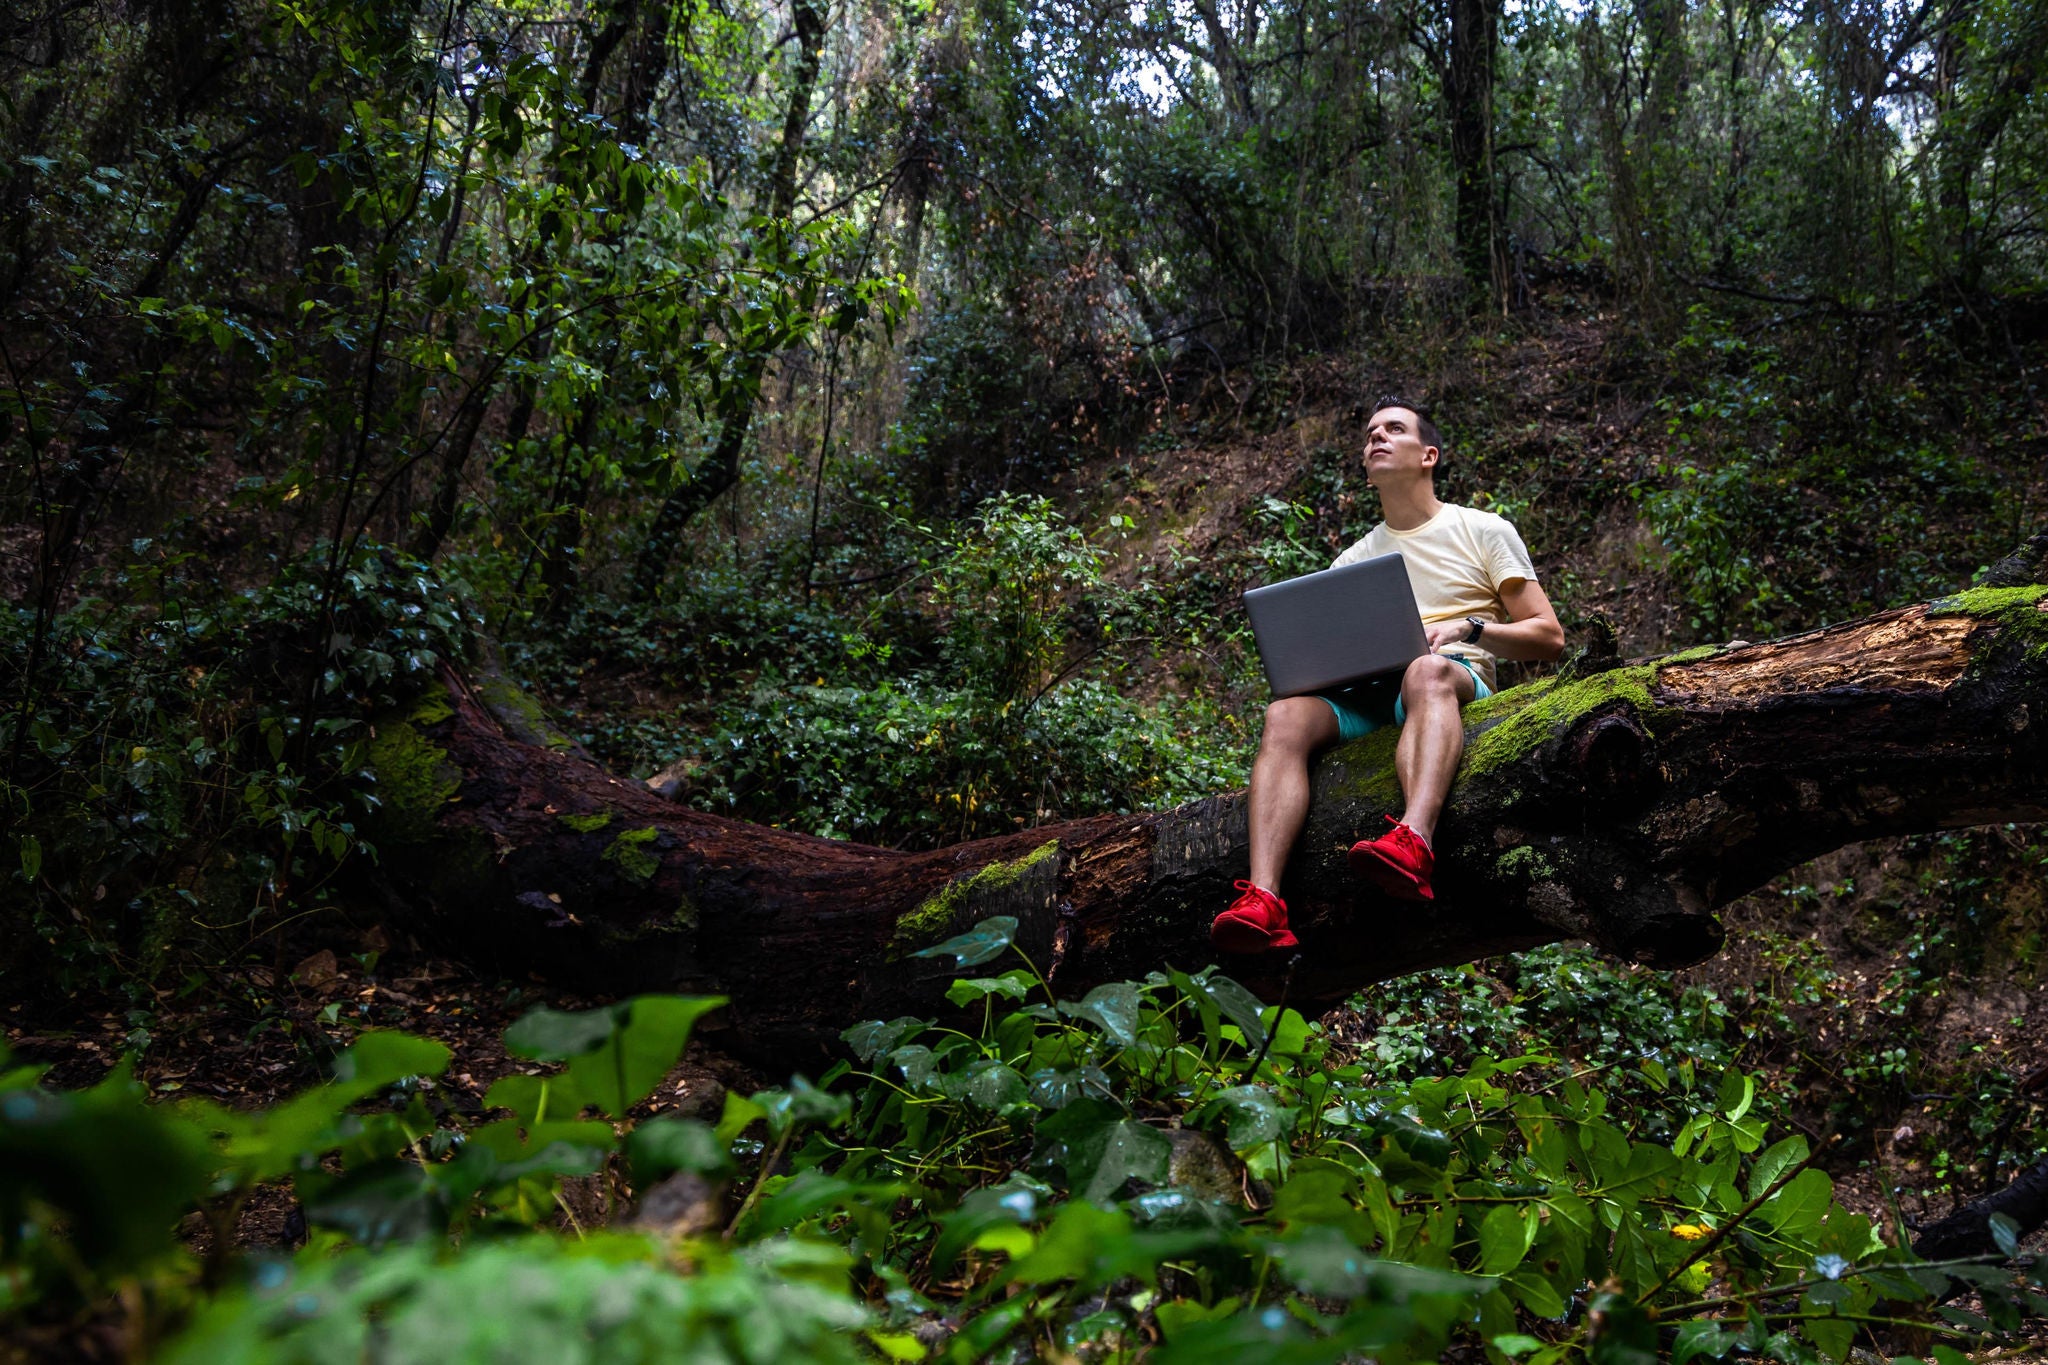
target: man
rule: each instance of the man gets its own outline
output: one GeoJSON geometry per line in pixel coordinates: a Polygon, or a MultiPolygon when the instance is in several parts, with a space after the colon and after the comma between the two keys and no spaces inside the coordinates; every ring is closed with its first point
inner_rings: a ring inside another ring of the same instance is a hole
{"type": "Polygon", "coordinates": [[[1283,867],[1309,811],[1309,758],[1332,743],[1356,739],[1388,723],[1403,726],[1396,750],[1396,770],[1407,808],[1391,830],[1350,849],[1350,869],[1393,897],[1411,901],[1433,900],[1433,836],[1465,743],[1460,709],[1493,690],[1495,658],[1549,661],[1562,653],[1563,632],[1516,530],[1498,515],[1441,502],[1433,484],[1443,453],[1435,423],[1409,402],[1381,400],[1369,419],[1363,461],[1368,480],[1379,493],[1384,521],[1336,559],[1334,568],[1398,550],[1403,556],[1432,651],[1412,662],[1398,679],[1379,679],[1329,693],[1281,699],[1270,703],[1249,790],[1250,878],[1235,885],[1242,894],[1212,924],[1212,941],[1224,950],[1249,953],[1296,946],[1279,891],[1283,867]]]}

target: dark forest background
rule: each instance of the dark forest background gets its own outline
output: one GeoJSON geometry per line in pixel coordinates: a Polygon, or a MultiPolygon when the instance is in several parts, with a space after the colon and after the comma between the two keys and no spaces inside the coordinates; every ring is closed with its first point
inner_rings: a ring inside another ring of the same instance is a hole
{"type": "MultiPolygon", "coordinates": [[[[585,1054],[594,1037],[496,1042],[529,1004],[590,1005],[492,975],[487,948],[418,941],[381,909],[374,818],[406,771],[370,761],[378,719],[421,704],[442,666],[504,673],[604,762],[704,810],[893,847],[929,847],[1076,815],[1167,806],[1242,783],[1266,696],[1235,599],[1247,585],[1318,568],[1378,518],[1356,463],[1366,409],[1387,392],[1430,407],[1447,434],[1446,496],[1514,519],[1584,660],[1790,633],[1962,589],[2048,517],[2048,5],[2041,0],[1071,0],[422,0],[20,0],[0,11],[0,820],[0,1064],[0,1087],[107,1134],[107,1165],[72,1172],[107,1208],[0,1180],[0,1306],[12,1352],[153,1355],[190,1321],[193,1358],[294,1359],[241,1251],[307,1236],[307,1171],[359,1136],[226,1137],[234,1107],[275,1103],[379,1023],[432,1032],[466,1009],[462,1082],[585,1054]],[[207,1164],[105,1072],[121,1053],[158,1100],[212,1094],[211,1138],[240,1153],[185,1225],[113,1173],[156,1150],[164,1189],[207,1164]]],[[[1736,906],[1726,958],[1672,977],[1562,948],[1377,988],[1280,1057],[1232,1057],[1199,981],[1143,996],[1144,1019],[1208,1019],[1207,1063],[1267,1100],[1129,1091],[1117,1123],[1214,1130],[1268,1202],[1320,1136],[1280,1153],[1262,1107],[1319,1113],[1304,1077],[1414,1085],[1519,1052],[1624,1075],[1614,1105],[1651,1144],[1720,1122],[1732,1173],[1750,1108],[1819,1150],[1848,1210],[1879,1225],[1984,1192],[2033,1161],[2048,997],[2037,996],[2048,844],[2021,825],[1850,850],[1736,906]]],[[[1257,1325],[1291,1252],[1252,1251],[1256,1285],[1197,1249],[1018,1281],[1023,1246],[939,1213],[1022,1177],[1031,1125],[961,1079],[950,1138],[900,1134],[870,1092],[765,1085],[692,1047],[700,1101],[638,1170],[737,1182],[725,1240],[696,1279],[634,1264],[642,1307],[713,1289],[819,1334],[760,1351],[1056,1358],[1266,1358],[1296,1331],[1317,1350],[1615,1360],[1565,1258],[1556,1290],[1494,1291],[1479,1337],[1412,1291],[1299,1272],[1295,1315],[1257,1325]],[[833,1152],[924,1146],[916,1179],[959,1188],[909,1209],[833,1152]],[[1331,1326],[1337,1300],[1406,1305],[1400,1347],[1331,1326]],[[847,1187],[764,1224],[758,1212],[810,1173],[847,1187]],[[989,1113],[1012,1147],[974,1148],[989,1113]]],[[[622,1157],[481,1176],[432,1218],[560,1227],[564,1238],[412,1263],[409,1295],[509,1273],[486,1256],[530,1256],[590,1333],[572,1242],[636,1188],[622,1157]]],[[[1697,1349],[1844,1352],[1889,1300],[1860,1280],[1855,1313],[1826,1297],[1780,1323],[1759,1295],[1697,1349]]],[[[299,1275],[350,1275],[341,1245],[424,1247],[421,1229],[358,1191],[314,1225],[299,1275]]],[[[1549,1243],[1454,1213],[1440,1269],[1511,1268],[1549,1243]]],[[[1161,1237],[1110,1180],[1063,1238],[1161,1237]]],[[[411,1053],[326,1084],[327,1123],[433,1061],[411,1053]]],[[[405,1319],[395,1300],[323,1281],[335,1324],[405,1319]]],[[[1705,1270],[1608,1252],[1637,1295],[1705,1270]]],[[[463,1145],[407,1132],[408,1169],[414,1185],[463,1145]]],[[[1822,1239],[1823,1196],[1798,1265],[1869,1251],[1822,1239]]],[[[2033,1312],[1985,1288],[1986,1332],[2033,1312]]],[[[625,1080],[578,1096],[623,1123],[625,1080]]]]}

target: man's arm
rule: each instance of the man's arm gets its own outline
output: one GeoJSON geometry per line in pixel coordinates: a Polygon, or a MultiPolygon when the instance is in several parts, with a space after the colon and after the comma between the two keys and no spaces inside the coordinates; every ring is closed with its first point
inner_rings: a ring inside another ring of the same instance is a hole
{"type": "MultiPolygon", "coordinates": [[[[1548,662],[1559,658],[1564,649],[1564,632],[1546,595],[1537,580],[1524,578],[1507,580],[1500,586],[1500,597],[1510,616],[1508,624],[1487,624],[1477,645],[1501,659],[1548,662]]],[[[1464,620],[1434,624],[1426,627],[1431,651],[1444,644],[1462,642],[1471,629],[1464,620]]]]}

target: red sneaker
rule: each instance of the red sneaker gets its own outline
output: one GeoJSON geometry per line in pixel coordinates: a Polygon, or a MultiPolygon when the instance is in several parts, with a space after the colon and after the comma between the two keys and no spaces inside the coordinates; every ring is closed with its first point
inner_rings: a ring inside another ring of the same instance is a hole
{"type": "Polygon", "coordinates": [[[1434,861],[1432,849],[1409,827],[1388,815],[1388,822],[1395,827],[1377,839],[1359,841],[1349,850],[1348,863],[1353,874],[1369,882],[1394,898],[1413,901],[1429,901],[1434,899],[1431,883],[1434,861]]]}
{"type": "Polygon", "coordinates": [[[1298,946],[1298,939],[1289,929],[1285,902],[1278,896],[1241,879],[1233,885],[1242,894],[1212,922],[1211,942],[1228,953],[1251,954],[1298,946]]]}

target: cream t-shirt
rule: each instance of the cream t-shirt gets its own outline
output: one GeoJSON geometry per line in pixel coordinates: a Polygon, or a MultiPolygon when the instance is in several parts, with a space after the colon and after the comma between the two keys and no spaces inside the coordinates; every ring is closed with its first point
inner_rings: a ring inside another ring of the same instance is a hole
{"type": "MultiPolygon", "coordinates": [[[[1516,579],[1537,579],[1526,545],[1510,523],[1498,515],[1458,505],[1446,504],[1424,525],[1402,532],[1381,523],[1336,558],[1333,569],[1392,552],[1401,553],[1424,625],[1476,617],[1503,624],[1511,619],[1501,598],[1502,586],[1516,579]]],[[[1495,657],[1476,645],[1456,643],[1444,645],[1440,652],[1457,654],[1470,661],[1490,688],[1495,687],[1495,657]]]]}

